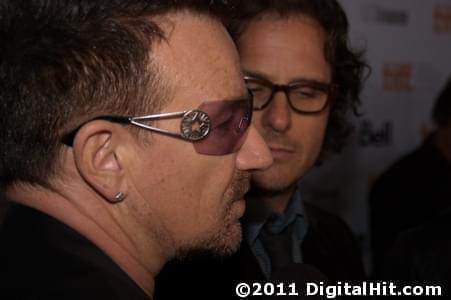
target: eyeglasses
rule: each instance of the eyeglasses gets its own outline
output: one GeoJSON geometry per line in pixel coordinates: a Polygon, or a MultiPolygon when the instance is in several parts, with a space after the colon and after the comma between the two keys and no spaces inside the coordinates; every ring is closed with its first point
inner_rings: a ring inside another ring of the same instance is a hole
{"type": "Polygon", "coordinates": [[[192,142],[197,153],[209,155],[224,155],[236,152],[240,149],[245,140],[247,130],[251,124],[253,100],[250,92],[247,97],[242,99],[204,102],[197,109],[179,112],[168,113],[140,116],[117,116],[109,115],[97,117],[86,122],[74,130],[63,136],[62,142],[71,147],[76,134],[83,125],[94,120],[104,120],[116,123],[133,125],[148,130],[192,142]],[[163,119],[171,119],[173,118],[181,118],[180,127],[180,132],[176,133],[149,125],[142,122],[163,119]]]}
{"type": "Polygon", "coordinates": [[[306,80],[294,82],[287,85],[281,85],[275,84],[268,80],[249,76],[245,76],[244,79],[248,89],[252,92],[254,100],[253,105],[254,110],[262,110],[267,107],[273,98],[276,92],[281,91],[286,95],[290,107],[296,112],[304,114],[311,114],[318,113],[324,110],[334,98],[336,88],[336,84],[330,84],[314,81],[308,81],[306,80]]]}

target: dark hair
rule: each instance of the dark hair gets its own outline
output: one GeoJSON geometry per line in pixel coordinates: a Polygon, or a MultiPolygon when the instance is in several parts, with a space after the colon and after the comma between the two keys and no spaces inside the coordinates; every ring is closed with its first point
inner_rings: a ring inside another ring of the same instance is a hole
{"type": "Polygon", "coordinates": [[[434,120],[438,127],[445,127],[451,125],[450,120],[451,122],[451,76],[444,87],[441,91],[436,100],[433,110],[432,116],[434,120]]]}
{"type": "Polygon", "coordinates": [[[365,73],[369,68],[363,58],[363,51],[354,51],[350,48],[348,39],[349,25],[345,12],[336,0],[256,0],[252,1],[243,1],[241,6],[236,10],[240,13],[229,27],[229,31],[237,42],[247,25],[254,20],[268,16],[273,16],[285,18],[302,14],[315,19],[322,27],[326,34],[325,56],[331,67],[334,83],[338,85],[338,90],[334,104],[331,111],[321,158],[328,152],[339,152],[345,144],[346,139],[352,131],[352,126],[348,115],[350,110],[357,116],[360,102],[360,94],[365,73]]]}
{"type": "Polygon", "coordinates": [[[166,99],[167,85],[161,82],[157,64],[152,63],[148,53],[155,42],[165,38],[162,30],[150,17],[180,10],[187,10],[221,19],[232,5],[226,1],[198,0],[164,0],[159,1],[143,0],[76,0],[3,0],[0,5],[0,186],[5,187],[19,181],[46,186],[55,172],[61,145],[61,136],[90,118],[102,114],[130,114],[154,113],[166,99]]]}

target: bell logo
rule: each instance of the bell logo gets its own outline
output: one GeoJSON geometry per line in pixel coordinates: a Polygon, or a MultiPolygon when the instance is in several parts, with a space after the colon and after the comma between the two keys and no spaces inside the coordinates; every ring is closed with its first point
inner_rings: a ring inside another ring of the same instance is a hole
{"type": "Polygon", "coordinates": [[[434,9],[434,18],[433,16],[434,24],[434,31],[437,33],[451,33],[451,6],[441,5],[437,5],[434,9]]]}

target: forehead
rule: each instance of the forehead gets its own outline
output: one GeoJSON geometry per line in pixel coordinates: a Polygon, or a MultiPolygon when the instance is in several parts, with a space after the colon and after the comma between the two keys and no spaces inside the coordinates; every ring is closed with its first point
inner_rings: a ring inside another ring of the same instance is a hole
{"type": "Polygon", "coordinates": [[[188,12],[179,12],[165,17],[161,24],[167,39],[154,47],[152,58],[161,70],[163,78],[168,82],[174,93],[174,101],[179,103],[182,108],[190,105],[197,106],[206,100],[219,100],[239,97],[244,94],[245,90],[237,51],[230,37],[222,24],[217,20],[205,15],[195,14],[188,12]]]}
{"type": "Polygon", "coordinates": [[[297,15],[288,17],[272,16],[264,16],[249,23],[240,37],[238,41],[238,46],[240,53],[244,70],[249,71],[256,71],[264,74],[272,80],[290,81],[299,77],[307,77],[307,79],[326,81],[330,79],[330,67],[325,57],[325,34],[320,24],[310,17],[303,15],[297,15]]]}

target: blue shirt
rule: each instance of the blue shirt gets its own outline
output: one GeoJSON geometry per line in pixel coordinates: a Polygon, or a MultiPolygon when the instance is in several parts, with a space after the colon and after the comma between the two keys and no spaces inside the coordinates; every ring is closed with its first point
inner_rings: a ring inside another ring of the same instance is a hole
{"type": "Polygon", "coordinates": [[[308,227],[308,221],[305,215],[304,208],[299,189],[297,188],[290,199],[288,206],[283,214],[279,214],[268,210],[266,218],[258,221],[243,221],[244,225],[244,239],[248,244],[252,252],[256,258],[263,273],[269,279],[272,271],[270,258],[264,247],[262,242],[259,237],[263,227],[270,216],[276,219],[271,224],[271,231],[277,233],[282,231],[289,225],[295,221],[292,234],[292,251],[293,255],[292,260],[295,263],[302,263],[301,244],[305,237],[308,227]]]}

